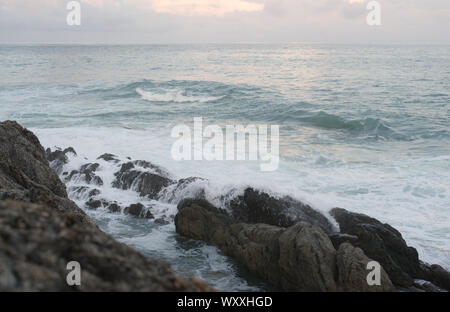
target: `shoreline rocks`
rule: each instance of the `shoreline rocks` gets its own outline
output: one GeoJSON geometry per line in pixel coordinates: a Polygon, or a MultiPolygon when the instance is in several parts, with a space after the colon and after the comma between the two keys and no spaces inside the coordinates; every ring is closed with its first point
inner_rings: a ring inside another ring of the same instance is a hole
{"type": "MultiPolygon", "coordinates": [[[[176,181],[163,169],[149,162],[129,160],[122,164],[116,155],[105,154],[98,157],[100,163],[109,162],[118,168],[113,186],[120,189],[133,189],[142,197],[176,202],[181,196],[191,195],[195,198],[179,201],[175,223],[177,232],[186,237],[204,241],[221,249],[224,254],[234,258],[252,273],[262,278],[280,290],[297,291],[437,291],[450,288],[450,273],[438,265],[428,265],[420,261],[416,250],[408,246],[398,231],[392,227],[366,215],[353,213],[340,208],[332,209],[331,214],[339,225],[340,232],[327,217],[309,206],[288,196],[279,197],[248,187],[241,196],[229,197],[223,208],[213,206],[205,198],[204,179],[193,177],[176,181]],[[381,286],[367,285],[367,264],[374,259],[381,264],[381,286]]],[[[199,291],[212,290],[205,284],[197,280],[184,280],[176,276],[166,263],[146,258],[100,231],[91,219],[73,202],[68,199],[66,188],[48,163],[67,180],[81,181],[89,186],[73,186],[68,190],[81,198],[88,197],[87,206],[94,210],[102,207],[113,213],[121,212],[143,218],[154,219],[150,207],[139,203],[127,206],[101,198],[102,179],[98,175],[100,166],[98,162],[87,163],[70,173],[62,171],[69,159],[68,154],[77,155],[73,148],[44,151],[37,138],[30,132],[13,121],[0,122],[0,236],[5,237],[0,243],[0,290],[74,290],[65,283],[65,264],[78,258],[82,267],[86,267],[87,281],[79,290],[132,291],[146,290],[165,291],[199,291]]],[[[165,224],[166,220],[158,218],[155,222],[165,224]]]]}
{"type": "Polygon", "coordinates": [[[438,289],[429,283],[417,284],[414,279],[424,279],[444,289],[448,289],[449,272],[436,265],[428,266],[419,261],[416,249],[407,246],[400,233],[389,225],[364,215],[351,213],[343,209],[333,210],[332,214],[340,225],[342,233],[326,233],[322,227],[302,220],[287,227],[256,223],[246,223],[236,219],[231,212],[216,207],[205,200],[187,199],[179,203],[175,223],[177,232],[181,235],[192,239],[201,240],[218,247],[225,254],[234,258],[251,272],[278,288],[287,291],[393,291],[397,290],[412,291],[434,291],[438,289]],[[369,273],[367,266],[373,259],[381,264],[381,286],[369,286],[366,279],[369,273]]]}
{"type": "Polygon", "coordinates": [[[230,201],[229,206],[233,217],[237,222],[252,223],[261,223],[283,227],[289,227],[301,221],[304,221],[321,227],[326,233],[330,233],[334,231],[333,227],[329,220],[323,215],[309,206],[288,196],[277,198],[266,193],[252,188],[247,188],[242,196],[238,196],[230,201]]]}
{"type": "Polygon", "coordinates": [[[362,251],[348,248],[339,253],[335,250],[331,241],[326,234],[319,226],[310,224],[306,222],[299,222],[290,227],[282,227],[264,224],[235,223],[232,218],[225,210],[217,208],[204,200],[194,200],[188,199],[181,202],[178,206],[179,211],[175,218],[176,229],[179,234],[190,238],[204,241],[221,249],[223,253],[234,258],[251,272],[278,288],[285,291],[393,291],[394,289],[387,274],[383,271],[382,276],[382,287],[358,289],[364,282],[358,280],[366,270],[364,260],[369,260],[362,251]]]}
{"type": "MultiPolygon", "coordinates": [[[[57,167],[67,161],[67,153],[76,153],[72,150],[45,152],[36,136],[13,121],[0,122],[0,287],[0,291],[213,291],[207,284],[197,279],[182,279],[173,272],[169,264],[146,257],[124,244],[118,242],[98,228],[92,220],[73,202],[68,199],[65,185],[60,181],[55,171],[51,169],[46,157],[51,157],[57,167]],[[67,270],[66,265],[72,261],[80,262],[82,277],[81,286],[71,287],[66,283],[67,270]]],[[[86,168],[90,172],[94,172],[96,168],[86,168]]]]}
{"type": "Polygon", "coordinates": [[[121,169],[115,175],[116,179],[112,183],[113,187],[125,190],[132,189],[139,193],[143,197],[147,197],[154,200],[162,189],[176,182],[168,177],[168,174],[159,167],[149,162],[138,160],[136,161],[129,162],[122,164],[121,169]]]}

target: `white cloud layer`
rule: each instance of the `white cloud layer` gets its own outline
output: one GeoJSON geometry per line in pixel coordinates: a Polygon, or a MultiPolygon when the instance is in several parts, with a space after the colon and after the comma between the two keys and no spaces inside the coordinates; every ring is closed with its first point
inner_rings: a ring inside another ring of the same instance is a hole
{"type": "Polygon", "coordinates": [[[450,44],[450,0],[379,0],[382,10],[382,26],[370,27],[366,24],[367,4],[370,0],[80,0],[82,11],[82,26],[70,27],[66,25],[66,5],[69,0],[0,0],[0,42],[97,42],[120,43],[227,42],[309,42],[344,43],[437,43],[450,44]]]}

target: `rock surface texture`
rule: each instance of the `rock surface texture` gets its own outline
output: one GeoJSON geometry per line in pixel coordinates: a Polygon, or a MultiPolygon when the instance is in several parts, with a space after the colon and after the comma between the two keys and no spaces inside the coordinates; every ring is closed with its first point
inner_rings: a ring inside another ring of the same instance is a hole
{"type": "Polygon", "coordinates": [[[204,200],[192,200],[188,199],[181,202],[178,207],[179,212],[175,218],[177,232],[184,236],[200,240],[219,247],[225,254],[234,258],[251,272],[267,281],[281,290],[292,291],[393,291],[394,288],[387,274],[382,269],[382,286],[369,288],[366,282],[367,264],[370,260],[361,250],[349,245],[342,250],[336,251],[329,237],[321,227],[302,221],[288,227],[282,227],[258,223],[259,224],[238,223],[224,210],[219,209],[204,200]]]}
{"type": "MultiPolygon", "coordinates": [[[[68,151],[60,151],[51,155],[45,152],[35,135],[15,122],[5,121],[0,124],[0,291],[207,291],[212,290],[204,282],[194,279],[184,280],[174,274],[167,263],[145,257],[131,248],[115,240],[100,230],[84,212],[68,199],[65,186],[48,164],[46,157],[65,164],[68,151]],[[69,286],[66,281],[68,271],[66,267],[70,261],[79,261],[81,268],[81,286],[69,286]]],[[[96,165],[83,169],[87,174],[95,172],[96,165]]]]}
{"type": "Polygon", "coordinates": [[[178,233],[189,238],[201,240],[218,247],[227,255],[234,258],[251,272],[267,281],[279,289],[289,291],[344,291],[385,292],[398,290],[413,291],[434,291],[440,289],[428,283],[417,284],[414,279],[425,279],[444,289],[448,289],[449,272],[436,265],[429,266],[419,261],[416,249],[407,246],[400,233],[390,226],[364,215],[351,213],[343,209],[335,209],[331,212],[341,227],[341,233],[333,232],[319,212],[315,212],[319,217],[307,211],[306,218],[303,210],[304,206],[297,204],[286,207],[288,199],[281,197],[280,201],[263,193],[246,190],[251,194],[252,200],[238,199],[245,201],[245,205],[241,204],[238,210],[217,208],[205,200],[199,199],[186,199],[179,203],[175,223],[178,233]],[[367,265],[374,260],[381,264],[380,285],[369,285],[367,278],[372,269],[367,265]],[[300,211],[289,216],[297,216],[297,222],[289,221],[280,216],[285,208],[291,211],[297,207],[300,211]],[[263,217],[252,216],[251,206],[263,212],[263,217]],[[261,206],[254,202],[262,202],[261,206]]]}

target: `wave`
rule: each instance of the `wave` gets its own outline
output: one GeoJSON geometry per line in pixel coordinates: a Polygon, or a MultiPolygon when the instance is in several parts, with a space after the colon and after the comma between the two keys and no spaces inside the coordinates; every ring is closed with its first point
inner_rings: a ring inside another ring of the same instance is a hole
{"type": "Polygon", "coordinates": [[[342,130],[359,135],[375,135],[387,138],[401,139],[405,139],[406,137],[394,130],[384,121],[380,119],[368,117],[363,119],[346,119],[338,115],[331,114],[323,111],[315,112],[300,110],[293,111],[287,112],[280,118],[285,122],[291,122],[304,124],[319,128],[330,130],[342,130]]]}
{"type": "Polygon", "coordinates": [[[168,102],[183,103],[196,102],[203,103],[215,101],[219,100],[225,97],[225,95],[216,97],[212,96],[190,95],[185,93],[185,91],[176,89],[170,90],[166,90],[162,93],[153,92],[149,91],[145,91],[140,88],[136,88],[136,93],[140,95],[143,99],[152,102],[168,102]]]}

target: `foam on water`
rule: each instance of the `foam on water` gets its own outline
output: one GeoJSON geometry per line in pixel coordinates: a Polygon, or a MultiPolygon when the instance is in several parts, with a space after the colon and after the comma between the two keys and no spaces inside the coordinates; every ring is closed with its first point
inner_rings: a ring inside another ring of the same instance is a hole
{"type": "Polygon", "coordinates": [[[185,94],[185,91],[181,90],[163,90],[159,93],[147,91],[137,88],[136,92],[144,99],[151,102],[171,102],[180,103],[197,102],[204,103],[218,100],[224,97],[223,96],[219,97],[204,96],[188,95],[185,94]]]}
{"type": "MultiPolygon", "coordinates": [[[[143,159],[164,167],[176,178],[184,178],[195,176],[209,179],[196,181],[169,201],[163,198],[161,202],[147,201],[156,217],[167,217],[176,214],[176,203],[192,194],[202,187],[206,189],[206,197],[217,205],[223,204],[221,196],[228,193],[240,194],[246,186],[254,186],[274,194],[286,194],[310,204],[327,215],[330,209],[337,206],[370,215],[399,229],[409,244],[418,249],[421,259],[428,262],[450,267],[449,215],[447,209],[450,196],[450,187],[444,181],[450,181],[450,157],[425,158],[408,156],[404,158],[389,157],[370,163],[361,160],[362,155],[358,156],[358,161],[335,161],[331,155],[316,155],[299,160],[282,159],[279,170],[271,173],[259,172],[259,163],[251,162],[219,161],[215,162],[199,161],[177,162],[170,157],[171,142],[170,133],[162,129],[132,130],[120,128],[71,128],[33,129],[37,134],[45,146],[72,146],[80,153],[76,160],[69,163],[75,169],[83,163],[96,161],[101,164],[99,170],[105,186],[102,196],[110,200],[116,200],[124,206],[141,201],[135,192],[118,190],[109,186],[113,179],[113,173],[119,169],[116,165],[96,159],[99,155],[107,152],[120,156],[123,161],[128,155],[133,159],[143,159]]],[[[144,246],[149,249],[158,249],[149,243],[144,246]]],[[[128,241],[134,240],[129,236],[128,241]]]]}

